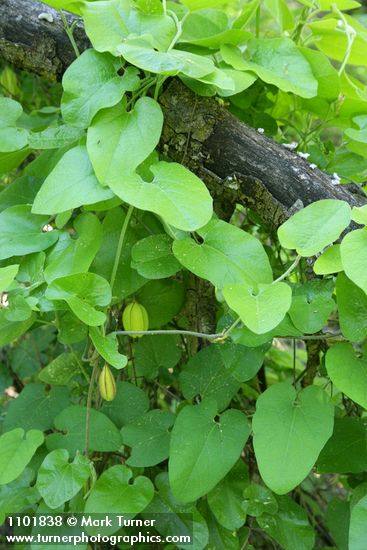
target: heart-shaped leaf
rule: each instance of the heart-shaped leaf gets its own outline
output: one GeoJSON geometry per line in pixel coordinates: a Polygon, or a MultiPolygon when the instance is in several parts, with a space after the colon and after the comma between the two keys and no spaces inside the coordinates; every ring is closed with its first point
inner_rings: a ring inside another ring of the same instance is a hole
{"type": "MultiPolygon", "coordinates": [[[[143,511],[152,499],[154,495],[154,487],[151,481],[147,477],[141,476],[136,477],[133,483],[131,481],[132,475],[132,471],[124,465],[115,465],[104,471],[95,483],[86,503],[84,513],[89,514],[106,514],[106,509],[111,514],[121,515],[122,512],[130,518],[143,511]]],[[[109,533],[117,531],[119,527],[117,519],[112,520],[113,525],[107,529],[109,533]]],[[[99,533],[100,527],[92,527],[87,529],[89,534],[99,533]]]]}
{"type": "Polygon", "coordinates": [[[153,466],[168,458],[169,453],[170,429],[174,423],[175,417],[171,412],[155,409],[141,416],[121,429],[124,444],[132,448],[131,456],[127,461],[127,465],[137,467],[144,467],[153,466]]]}
{"type": "Polygon", "coordinates": [[[278,494],[285,494],[298,485],[309,473],[323,447],[332,434],[334,419],[334,408],[327,395],[322,389],[316,386],[310,386],[297,393],[294,387],[287,383],[280,383],[270,387],[258,398],[252,426],[254,436],[253,443],[256,457],[261,476],[268,487],[278,494]]]}
{"type": "Polygon", "coordinates": [[[106,109],[97,114],[88,130],[87,141],[88,153],[98,180],[103,184],[120,179],[126,174],[131,174],[149,155],[155,148],[160,138],[163,121],[163,115],[159,104],[150,97],[142,97],[136,103],[133,110],[127,111],[120,105],[110,109],[106,109]]]}
{"type": "Polygon", "coordinates": [[[291,288],[285,283],[280,282],[268,285],[259,284],[256,290],[252,285],[244,283],[225,286],[223,290],[223,295],[230,308],[234,310],[239,315],[246,326],[252,331],[257,334],[265,333],[276,327],[284,318],[291,305],[292,297],[292,293],[291,288]]]}
{"type": "Polygon", "coordinates": [[[338,308],[340,328],[345,338],[354,342],[363,341],[367,335],[367,295],[361,288],[353,283],[344,273],[340,273],[337,278],[336,283],[336,293],[338,308]]]}
{"type": "Polygon", "coordinates": [[[39,468],[36,487],[47,505],[53,509],[58,508],[75,496],[83,486],[88,479],[91,473],[90,461],[82,455],[76,455],[72,463],[69,463],[69,452],[65,449],[56,449],[47,455],[39,468]]]}
{"type": "Polygon", "coordinates": [[[32,211],[37,214],[56,214],[85,205],[92,204],[112,198],[113,194],[110,190],[101,186],[94,174],[85,146],[78,146],[66,152],[45,180],[34,201],[32,211]]]}
{"type": "Polygon", "coordinates": [[[0,446],[1,450],[0,459],[0,485],[9,483],[18,477],[23,471],[33,456],[39,446],[43,443],[44,437],[42,432],[38,430],[31,430],[26,433],[20,427],[7,432],[0,436],[0,446]]]}
{"type": "Polygon", "coordinates": [[[145,181],[137,174],[132,174],[123,178],[119,177],[108,182],[109,187],[124,201],[138,208],[150,211],[162,216],[165,222],[179,229],[187,231],[194,231],[207,223],[212,215],[212,199],[205,185],[201,180],[182,165],[175,163],[162,162],[150,166],[150,170],[154,175],[154,179],[150,182],[145,181]]]}
{"type": "Polygon", "coordinates": [[[59,233],[57,230],[46,232],[42,232],[42,228],[48,221],[48,216],[35,215],[31,213],[31,207],[28,205],[11,206],[0,213],[0,259],[5,259],[14,256],[20,256],[44,250],[54,244],[59,237],[59,233]]]}
{"type": "Polygon", "coordinates": [[[12,264],[14,265],[9,265],[5,267],[0,268],[0,292],[2,292],[8,288],[11,284],[16,276],[19,269],[19,264],[12,264]]]}
{"type": "Polygon", "coordinates": [[[354,230],[344,237],[340,247],[341,259],[344,270],[348,277],[367,294],[367,272],[366,268],[367,262],[367,228],[354,230]]]}
{"type": "Polygon", "coordinates": [[[89,332],[92,341],[97,351],[109,364],[118,369],[125,367],[127,363],[127,359],[125,355],[118,353],[118,342],[116,334],[111,333],[106,336],[104,336],[100,333],[98,329],[94,327],[90,327],[89,332]]]}
{"type": "Polygon", "coordinates": [[[22,114],[23,110],[21,105],[17,102],[10,98],[4,97],[0,97],[0,151],[5,153],[17,151],[26,146],[28,142],[28,130],[15,126],[18,119],[22,114]]]}
{"type": "Polygon", "coordinates": [[[226,284],[243,282],[262,283],[272,283],[271,267],[265,251],[258,239],[236,227],[221,220],[213,219],[204,227],[196,231],[204,241],[201,245],[189,237],[175,241],[173,245],[173,252],[182,265],[198,276],[206,279],[219,288],[223,288],[226,284]]]}
{"type": "Polygon", "coordinates": [[[126,91],[133,91],[139,86],[139,79],[135,68],[128,68],[122,77],[116,74],[121,65],[117,59],[106,53],[99,53],[92,49],[88,49],[81,54],[68,68],[64,73],[62,81],[64,92],[62,97],[61,108],[64,121],[69,125],[87,129],[95,114],[101,109],[114,106],[120,101],[126,91]]]}
{"type": "Polygon", "coordinates": [[[312,256],[321,251],[324,247],[333,242],[339,237],[341,233],[349,224],[351,220],[351,209],[347,202],[339,200],[320,200],[310,205],[293,215],[292,217],[279,227],[278,232],[279,241],[283,247],[290,249],[296,249],[297,253],[302,256],[312,256]]]}
{"type": "Polygon", "coordinates": [[[104,278],[92,273],[81,273],[56,279],[50,284],[45,293],[46,298],[50,300],[65,300],[73,312],[81,321],[90,326],[98,326],[103,324],[106,317],[104,313],[96,310],[95,306],[103,307],[108,305],[111,300],[111,290],[109,284],[104,278]]]}
{"type": "Polygon", "coordinates": [[[359,359],[356,355],[352,345],[348,343],[337,343],[328,350],[326,356],[326,367],[329,377],[336,386],[351,399],[366,409],[367,409],[367,359],[363,357],[359,359]]]}
{"type": "Polygon", "coordinates": [[[246,417],[240,411],[231,409],[223,413],[218,421],[213,420],[217,413],[217,406],[214,399],[206,399],[198,406],[187,406],[181,410],[174,425],[171,436],[169,464],[169,475],[172,492],[179,501],[186,502],[194,501],[209,492],[228,472],[238,459],[249,434],[249,429],[246,417]]]}

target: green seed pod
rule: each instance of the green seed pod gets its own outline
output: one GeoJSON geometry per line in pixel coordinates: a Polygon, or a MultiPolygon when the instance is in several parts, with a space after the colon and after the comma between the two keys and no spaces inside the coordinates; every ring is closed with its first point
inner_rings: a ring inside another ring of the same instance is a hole
{"type": "Polygon", "coordinates": [[[107,401],[111,401],[115,399],[116,393],[116,382],[114,377],[107,363],[106,363],[102,369],[98,381],[99,391],[102,398],[107,401]]]}
{"type": "MultiPolygon", "coordinates": [[[[127,306],[124,310],[122,316],[122,320],[123,326],[126,331],[144,331],[148,330],[149,325],[149,321],[148,314],[145,308],[139,303],[134,301],[127,306]]],[[[143,335],[132,335],[132,337],[140,337],[143,335]]]]}

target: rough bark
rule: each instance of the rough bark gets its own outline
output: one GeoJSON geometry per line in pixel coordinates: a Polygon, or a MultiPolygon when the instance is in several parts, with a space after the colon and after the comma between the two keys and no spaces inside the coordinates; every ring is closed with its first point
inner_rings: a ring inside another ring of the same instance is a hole
{"type": "MultiPolygon", "coordinates": [[[[340,199],[348,201],[352,206],[366,203],[364,197],[352,193],[347,186],[331,184],[331,177],[317,169],[312,170],[306,161],[232,116],[216,99],[197,97],[178,80],[173,79],[160,98],[165,117],[165,122],[160,149],[171,158],[185,164],[205,181],[214,199],[217,213],[226,219],[230,216],[236,203],[247,205],[254,209],[267,224],[276,227],[285,220],[294,207],[299,208],[320,199],[340,199]]],[[[60,79],[63,73],[75,57],[58,12],[44,4],[31,0],[2,0],[0,4],[0,57],[17,66],[46,76],[51,79],[60,79]],[[44,19],[42,12],[52,17],[52,24],[44,19]]],[[[75,38],[81,52],[90,45],[79,22],[75,31],[75,38]]],[[[68,21],[72,22],[76,18],[68,13],[68,21]]]]}

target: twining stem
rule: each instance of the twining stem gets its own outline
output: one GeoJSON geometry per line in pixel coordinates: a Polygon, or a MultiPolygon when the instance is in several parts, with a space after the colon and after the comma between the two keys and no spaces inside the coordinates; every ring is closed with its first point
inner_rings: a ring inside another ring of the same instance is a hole
{"type": "MultiPolygon", "coordinates": [[[[164,335],[180,335],[191,336],[218,342],[226,339],[230,331],[242,320],[239,318],[226,330],[219,333],[214,333],[210,334],[198,332],[175,329],[163,330],[131,331],[114,331],[113,334],[126,336],[147,335],[145,336],[164,335]]],[[[342,338],[341,333],[326,333],[322,334],[293,336],[294,335],[284,336],[278,336],[274,335],[273,338],[280,340],[317,340],[333,338],[342,338]]]]}
{"type": "Polygon", "coordinates": [[[158,330],[136,331],[115,331],[114,334],[121,335],[131,336],[138,335],[172,335],[182,334],[188,336],[192,336],[205,339],[212,340],[223,337],[223,332],[214,334],[208,334],[199,332],[182,330],[176,329],[170,329],[168,330],[158,330]]]}
{"type": "Polygon", "coordinates": [[[110,284],[112,291],[114,285],[119,264],[121,256],[122,250],[123,245],[127,230],[132,214],[134,210],[134,207],[130,205],[126,214],[125,218],[120,234],[117,248],[113,267],[111,275],[110,284]]]}
{"type": "Polygon", "coordinates": [[[85,436],[85,448],[84,455],[88,458],[89,449],[90,435],[90,418],[92,405],[92,401],[94,388],[94,383],[96,376],[98,368],[98,358],[93,359],[93,368],[90,380],[87,399],[86,425],[85,436]]]}
{"type": "Polygon", "coordinates": [[[75,20],[70,26],[62,10],[59,11],[62,21],[64,25],[65,31],[67,35],[75,53],[76,57],[80,57],[80,52],[73,35],[73,32],[77,24],[78,20],[75,20]]]}
{"type": "Polygon", "coordinates": [[[292,273],[299,263],[301,259],[301,257],[299,254],[294,261],[286,271],[279,277],[275,280],[274,280],[272,284],[274,284],[283,280],[288,277],[289,274],[292,273]]]}
{"type": "Polygon", "coordinates": [[[343,12],[334,4],[332,6],[332,11],[338,15],[343,23],[347,39],[347,48],[345,53],[344,58],[338,72],[338,75],[341,76],[344,71],[349,59],[354,41],[356,37],[357,33],[355,29],[349,25],[343,12]]]}

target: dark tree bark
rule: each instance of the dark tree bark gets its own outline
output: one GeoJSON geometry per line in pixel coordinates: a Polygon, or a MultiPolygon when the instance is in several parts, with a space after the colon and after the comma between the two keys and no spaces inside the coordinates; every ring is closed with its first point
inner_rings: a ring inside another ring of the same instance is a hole
{"type": "MultiPolygon", "coordinates": [[[[279,226],[294,209],[300,208],[320,199],[340,199],[348,201],[352,205],[360,205],[366,202],[363,196],[351,192],[349,186],[333,185],[331,177],[317,169],[311,169],[308,162],[248,126],[233,116],[214,99],[197,97],[177,79],[173,79],[161,96],[161,103],[165,116],[165,124],[160,146],[163,153],[171,158],[188,166],[206,183],[214,199],[217,213],[226,219],[230,217],[236,202],[249,206],[258,213],[264,222],[274,227],[279,226]]],[[[61,78],[63,73],[75,57],[58,12],[44,4],[31,0],[0,0],[0,57],[20,68],[35,72],[54,80],[61,78]],[[47,21],[45,14],[52,22],[47,21]]],[[[79,21],[74,33],[80,51],[86,50],[90,44],[79,21]]],[[[66,14],[69,24],[76,19],[72,14],[66,14]]]]}

